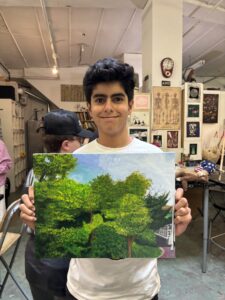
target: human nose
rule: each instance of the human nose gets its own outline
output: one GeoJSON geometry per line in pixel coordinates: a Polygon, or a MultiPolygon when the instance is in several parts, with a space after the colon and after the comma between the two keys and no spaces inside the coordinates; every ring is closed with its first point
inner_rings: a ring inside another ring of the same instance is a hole
{"type": "Polygon", "coordinates": [[[104,111],[108,112],[106,111],[112,111],[113,110],[112,103],[110,98],[107,98],[107,99],[104,106],[104,111]]]}

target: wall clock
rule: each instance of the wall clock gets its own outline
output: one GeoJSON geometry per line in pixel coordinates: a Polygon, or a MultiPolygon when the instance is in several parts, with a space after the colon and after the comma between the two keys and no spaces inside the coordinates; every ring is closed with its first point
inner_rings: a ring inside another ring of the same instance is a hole
{"type": "Polygon", "coordinates": [[[173,59],[168,57],[167,57],[163,59],[162,60],[160,64],[162,73],[163,76],[167,78],[171,77],[173,71],[174,63],[173,59]]]}

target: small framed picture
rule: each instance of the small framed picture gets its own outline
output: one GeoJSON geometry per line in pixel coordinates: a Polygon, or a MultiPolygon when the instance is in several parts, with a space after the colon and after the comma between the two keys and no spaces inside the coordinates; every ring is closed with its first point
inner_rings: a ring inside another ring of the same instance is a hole
{"type": "Polygon", "coordinates": [[[149,112],[141,111],[133,111],[129,117],[128,120],[128,126],[139,127],[144,127],[149,126],[149,121],[150,117],[149,116],[149,112]]]}
{"type": "Polygon", "coordinates": [[[178,131],[167,131],[167,148],[178,148],[178,131]]]}
{"type": "Polygon", "coordinates": [[[189,86],[188,94],[188,98],[189,102],[192,102],[199,103],[201,99],[201,96],[200,87],[196,86],[189,86]]]}
{"type": "Polygon", "coordinates": [[[130,136],[134,137],[140,140],[147,142],[149,141],[149,132],[148,128],[129,128],[129,132],[130,136]]]}
{"type": "Polygon", "coordinates": [[[187,116],[189,118],[199,118],[199,105],[195,104],[190,104],[188,105],[187,116]]]}
{"type": "Polygon", "coordinates": [[[200,137],[200,123],[198,122],[187,122],[186,125],[186,133],[187,137],[193,137],[191,138],[200,137]]]}
{"type": "Polygon", "coordinates": [[[143,93],[141,94],[134,94],[134,102],[133,109],[136,110],[145,110],[149,109],[150,95],[151,94],[143,93]]]}
{"type": "Polygon", "coordinates": [[[204,94],[203,99],[203,123],[218,123],[218,106],[219,94],[204,94]]]}
{"type": "Polygon", "coordinates": [[[189,146],[189,154],[192,155],[197,155],[198,151],[198,148],[196,143],[191,143],[189,146]]]}
{"type": "Polygon", "coordinates": [[[162,135],[153,135],[153,139],[152,144],[158,147],[162,147],[162,135]]]}

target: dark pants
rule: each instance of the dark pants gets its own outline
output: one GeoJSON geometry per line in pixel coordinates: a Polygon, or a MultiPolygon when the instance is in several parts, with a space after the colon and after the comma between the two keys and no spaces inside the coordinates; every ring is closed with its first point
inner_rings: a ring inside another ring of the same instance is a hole
{"type": "Polygon", "coordinates": [[[30,288],[32,293],[33,299],[34,300],[38,300],[42,299],[47,300],[67,300],[67,298],[66,296],[62,297],[55,296],[53,293],[49,292],[38,287],[34,285],[30,284],[30,288]]]}
{"type": "MultiPolygon", "coordinates": [[[[79,300],[75,298],[69,293],[68,288],[66,292],[67,294],[66,300],[79,300]]],[[[158,294],[154,296],[151,300],[158,300],[158,294]]]]}

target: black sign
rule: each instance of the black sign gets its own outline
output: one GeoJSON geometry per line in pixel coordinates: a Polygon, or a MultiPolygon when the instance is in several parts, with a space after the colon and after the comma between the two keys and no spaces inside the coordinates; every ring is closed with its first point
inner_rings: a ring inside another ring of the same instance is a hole
{"type": "Polygon", "coordinates": [[[162,81],[162,86],[170,86],[171,84],[171,82],[169,81],[162,81]]]}

